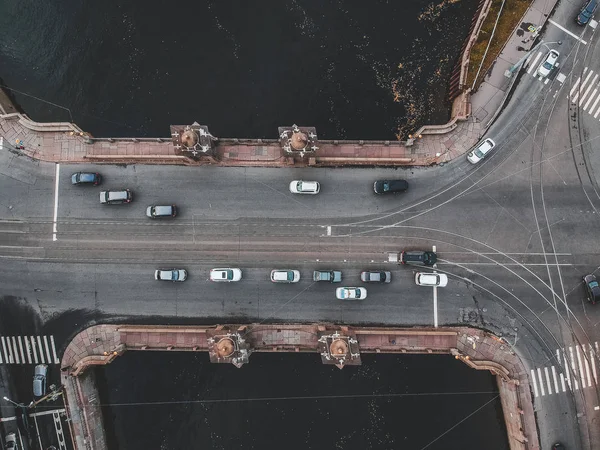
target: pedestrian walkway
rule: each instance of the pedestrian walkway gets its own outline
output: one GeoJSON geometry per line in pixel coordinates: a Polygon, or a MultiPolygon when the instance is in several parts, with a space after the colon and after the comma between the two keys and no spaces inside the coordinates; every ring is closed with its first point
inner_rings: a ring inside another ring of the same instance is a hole
{"type": "Polygon", "coordinates": [[[572,104],[578,105],[582,110],[594,118],[599,120],[600,110],[600,74],[588,69],[588,67],[585,67],[582,75],[576,79],[570,92],[569,93],[569,98],[572,104]]]}
{"type": "Polygon", "coordinates": [[[59,359],[57,355],[55,344],[53,336],[41,336],[0,336],[0,364],[59,364],[59,359]]]}
{"type": "Polygon", "coordinates": [[[570,391],[575,391],[586,388],[595,387],[598,381],[598,373],[599,371],[597,355],[600,355],[599,342],[592,344],[587,344],[579,345],[562,349],[556,349],[556,360],[560,362],[556,367],[555,365],[531,369],[530,375],[535,397],[543,397],[549,395],[570,391]]]}

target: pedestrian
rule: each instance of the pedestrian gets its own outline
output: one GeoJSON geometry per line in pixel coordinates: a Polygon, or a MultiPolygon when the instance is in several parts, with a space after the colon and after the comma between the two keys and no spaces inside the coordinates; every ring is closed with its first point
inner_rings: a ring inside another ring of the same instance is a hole
{"type": "Polygon", "coordinates": [[[24,150],[25,146],[24,148],[23,142],[19,139],[17,139],[16,142],[16,149],[24,150]]]}

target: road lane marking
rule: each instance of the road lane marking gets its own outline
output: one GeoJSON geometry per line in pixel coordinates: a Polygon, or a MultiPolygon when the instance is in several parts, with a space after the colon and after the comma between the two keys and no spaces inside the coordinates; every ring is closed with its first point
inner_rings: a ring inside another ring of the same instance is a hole
{"type": "Polygon", "coordinates": [[[34,359],[35,364],[38,364],[38,358],[37,353],[35,349],[36,348],[36,344],[34,336],[30,336],[32,347],[34,359]]]}
{"type": "Polygon", "coordinates": [[[591,375],[588,358],[586,357],[585,350],[585,345],[583,345],[582,348],[583,357],[585,368],[586,375],[588,386],[589,387],[592,385],[591,380],[591,375]]]}
{"type": "Polygon", "coordinates": [[[530,75],[534,67],[537,67],[537,63],[538,59],[542,56],[542,52],[538,52],[535,58],[530,65],[527,72],[530,75]]]}
{"type": "MultiPolygon", "coordinates": [[[[576,92],[579,84],[581,80],[581,77],[578,77],[574,85],[569,94],[569,98],[573,98],[574,93],[576,92]]],[[[583,74],[585,74],[587,70],[587,66],[584,70],[583,74]]]]}
{"type": "Polygon", "coordinates": [[[592,363],[592,369],[594,381],[597,385],[598,379],[597,380],[596,362],[595,353],[592,344],[589,344],[590,349],[589,347],[590,360],[592,363]]]}
{"type": "MultiPolygon", "coordinates": [[[[567,380],[568,385],[570,390],[574,389],[572,387],[570,376],[570,372],[567,360],[567,358],[566,354],[563,350],[563,356],[565,373],[567,380]]],[[[557,352],[558,354],[558,349],[557,352]]]]}
{"type": "Polygon", "coordinates": [[[599,75],[597,74],[596,74],[583,95],[580,100],[579,105],[581,106],[585,100],[589,92],[593,87],[599,75]]]}
{"type": "Polygon", "coordinates": [[[14,347],[14,356],[16,363],[20,363],[17,347],[16,342],[16,340],[14,336],[11,337],[11,338],[13,349],[14,347]]]}
{"type": "Polygon", "coordinates": [[[18,341],[20,354],[21,360],[24,364],[25,362],[25,357],[23,349],[22,341],[21,336],[18,336],[18,341]]]}
{"type": "Polygon", "coordinates": [[[60,164],[56,163],[55,182],[55,194],[54,203],[53,226],[53,241],[57,241],[57,223],[58,201],[58,196],[59,180],[60,168],[60,164]]]}
{"type": "Polygon", "coordinates": [[[587,42],[575,34],[565,28],[556,22],[550,19],[547,21],[563,31],[568,34],[582,43],[582,44],[587,45],[587,42]]]}
{"type": "MultiPolygon", "coordinates": [[[[5,338],[3,337],[4,336],[0,337],[4,353],[7,359],[6,360],[7,363],[11,363],[9,354],[7,351],[7,347],[5,342],[5,338]]],[[[10,346],[9,347],[10,349],[10,346]]]]}
{"type": "Polygon", "coordinates": [[[539,385],[542,397],[543,396],[545,396],[545,391],[543,382],[542,373],[540,368],[537,368],[537,372],[539,380],[539,385]]]}
{"type": "Polygon", "coordinates": [[[552,393],[551,385],[548,368],[546,367],[544,367],[545,376],[547,384],[548,390],[548,394],[551,395],[552,393]]]}
{"type": "Polygon", "coordinates": [[[536,379],[534,370],[532,368],[531,373],[531,377],[533,384],[535,398],[539,396],[538,391],[536,379]]]}
{"type": "Polygon", "coordinates": [[[571,360],[571,369],[573,372],[573,380],[575,388],[575,390],[578,390],[578,386],[577,373],[576,368],[574,355],[572,347],[569,347],[569,349],[571,360]]]}
{"type": "Polygon", "coordinates": [[[576,104],[579,97],[579,94],[582,92],[590,78],[593,72],[593,71],[590,70],[587,74],[587,75],[580,87],[573,98],[572,102],[576,104]]]}
{"type": "MultiPolygon", "coordinates": [[[[551,368],[554,382],[555,392],[558,393],[559,391],[558,381],[556,373],[555,367],[554,364],[551,368]]],[[[564,385],[563,387],[563,393],[564,391],[564,385]]]]}
{"type": "Polygon", "coordinates": [[[579,369],[579,371],[581,382],[582,389],[586,387],[585,376],[585,372],[584,374],[583,367],[580,352],[580,347],[576,345],[576,352],[579,369]]]}
{"type": "MultiPolygon", "coordinates": [[[[598,89],[596,87],[592,93],[590,97],[583,108],[584,111],[589,112],[587,109],[587,108],[593,99],[594,99],[598,89]]],[[[597,99],[596,102],[598,101],[597,99]]]]}
{"type": "Polygon", "coordinates": [[[331,236],[331,230],[332,232],[331,228],[332,228],[331,226],[327,226],[327,236],[331,236]]]}
{"type": "Polygon", "coordinates": [[[50,340],[52,348],[54,360],[54,363],[57,364],[60,362],[57,356],[55,344],[53,336],[51,334],[50,339],[50,340]]]}
{"type": "Polygon", "coordinates": [[[49,347],[47,336],[43,336],[45,347],[46,354],[48,363],[50,363],[52,360],[50,356],[50,352],[49,347]]]}
{"type": "Polygon", "coordinates": [[[598,102],[599,100],[600,102],[600,96],[599,94],[596,98],[595,102],[592,105],[590,109],[589,114],[592,114],[594,111],[598,102]]]}
{"type": "Polygon", "coordinates": [[[26,335],[24,338],[24,339],[27,355],[28,363],[30,364],[32,363],[31,352],[31,348],[29,339],[26,335]]]}
{"type": "Polygon", "coordinates": [[[44,354],[43,354],[44,352],[40,336],[37,336],[37,341],[39,352],[40,357],[42,365],[43,364],[45,364],[44,354]]]}

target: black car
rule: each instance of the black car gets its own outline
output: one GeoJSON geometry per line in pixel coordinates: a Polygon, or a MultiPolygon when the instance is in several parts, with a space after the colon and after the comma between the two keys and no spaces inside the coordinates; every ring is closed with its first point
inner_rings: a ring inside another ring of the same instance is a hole
{"type": "Polygon", "coordinates": [[[600,300],[600,287],[597,280],[596,275],[590,274],[583,277],[583,280],[585,285],[588,301],[593,304],[600,300]]]}
{"type": "Polygon", "coordinates": [[[585,25],[589,22],[596,10],[598,6],[598,0],[587,0],[584,4],[578,15],[576,19],[577,24],[581,25],[585,25]]]}
{"type": "Polygon", "coordinates": [[[71,179],[72,184],[75,185],[85,184],[100,185],[102,178],[99,173],[83,172],[79,172],[72,174],[71,179]]]}
{"type": "Polygon", "coordinates": [[[374,183],[374,192],[377,194],[391,193],[402,192],[406,191],[408,188],[408,182],[404,180],[379,180],[374,183]]]}
{"type": "Polygon", "coordinates": [[[409,264],[420,265],[433,266],[437,261],[437,257],[436,253],[429,251],[402,251],[400,255],[400,264],[409,264]]]}

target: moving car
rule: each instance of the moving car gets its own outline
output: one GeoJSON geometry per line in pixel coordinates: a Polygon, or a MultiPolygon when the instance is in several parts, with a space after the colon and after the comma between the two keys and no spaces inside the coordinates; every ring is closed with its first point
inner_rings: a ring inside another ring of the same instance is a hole
{"type": "Polygon", "coordinates": [[[417,285],[422,286],[432,286],[445,287],[448,282],[448,278],[446,274],[430,273],[418,272],[415,276],[415,281],[417,285]]]}
{"type": "Polygon", "coordinates": [[[323,281],[335,283],[342,281],[342,271],[326,270],[320,271],[313,271],[313,281],[323,281]]]}
{"type": "Polygon", "coordinates": [[[586,25],[592,18],[598,6],[598,0],[586,0],[576,19],[577,24],[582,25],[586,25]]]}
{"type": "Polygon", "coordinates": [[[400,255],[400,264],[407,264],[422,265],[433,266],[437,261],[437,256],[435,252],[429,251],[402,251],[400,255]]]}
{"type": "Polygon", "coordinates": [[[177,215],[177,210],[176,205],[160,205],[156,206],[148,206],[146,213],[147,217],[151,218],[155,218],[174,217],[177,215]]]}
{"type": "Polygon", "coordinates": [[[75,185],[85,184],[100,185],[102,178],[99,173],[83,172],[79,172],[72,174],[71,179],[72,184],[75,185]]]}
{"type": "Polygon", "coordinates": [[[238,268],[215,268],[210,270],[210,280],[217,282],[227,282],[238,281],[242,279],[242,271],[238,268]]]}
{"type": "Polygon", "coordinates": [[[5,436],[5,447],[3,447],[7,450],[18,450],[17,440],[16,437],[15,433],[10,433],[5,436]]]}
{"type": "Polygon", "coordinates": [[[272,270],[270,278],[272,282],[279,283],[297,283],[300,279],[300,272],[297,270],[272,270]]]}
{"type": "Polygon", "coordinates": [[[584,282],[586,290],[587,298],[590,303],[594,304],[598,301],[600,301],[600,287],[597,280],[596,275],[590,274],[583,277],[584,282]]]}
{"type": "Polygon", "coordinates": [[[365,282],[380,283],[391,283],[391,272],[387,271],[362,271],[360,277],[361,281],[365,282]]]}
{"type": "Polygon", "coordinates": [[[543,78],[548,76],[554,68],[558,66],[557,60],[559,56],[559,52],[555,50],[550,50],[538,68],[537,75],[543,78]]]}
{"type": "Polygon", "coordinates": [[[128,203],[132,201],[132,193],[129,189],[120,190],[116,191],[117,190],[100,191],[100,202],[103,204],[117,204],[128,203]]]}
{"type": "Polygon", "coordinates": [[[408,188],[408,182],[404,180],[379,180],[374,183],[374,192],[377,194],[390,193],[405,192],[408,188]]]}
{"type": "Polygon", "coordinates": [[[495,142],[491,139],[487,138],[480,144],[468,154],[467,158],[470,163],[475,164],[482,160],[495,146],[495,142]]]}
{"type": "Polygon", "coordinates": [[[46,391],[46,382],[48,366],[44,364],[40,364],[35,366],[34,372],[33,383],[33,391],[34,397],[41,397],[45,395],[46,391]]]}
{"type": "Polygon", "coordinates": [[[155,271],[155,280],[169,281],[176,282],[174,281],[182,282],[187,279],[187,271],[184,269],[159,269],[155,271]]]}
{"type": "Polygon", "coordinates": [[[300,194],[318,194],[320,191],[320,184],[316,181],[309,181],[295,180],[290,183],[289,188],[290,192],[300,194]]]}
{"type": "Polygon", "coordinates": [[[337,299],[346,300],[364,300],[367,296],[367,290],[362,287],[341,287],[336,289],[336,295],[337,299]]]}

